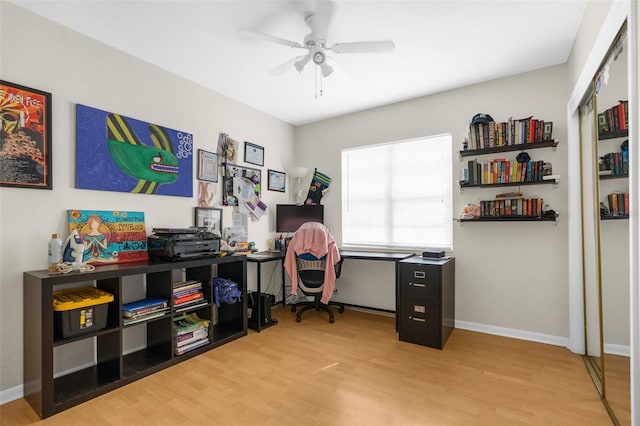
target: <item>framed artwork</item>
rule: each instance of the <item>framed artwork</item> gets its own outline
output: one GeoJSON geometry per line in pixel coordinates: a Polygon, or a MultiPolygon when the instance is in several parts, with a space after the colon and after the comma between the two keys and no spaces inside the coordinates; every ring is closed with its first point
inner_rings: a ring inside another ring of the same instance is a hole
{"type": "Polygon", "coordinates": [[[260,146],[245,141],[244,154],[244,160],[245,162],[261,166],[265,165],[264,164],[264,148],[260,146]]]}
{"type": "Polygon", "coordinates": [[[198,151],[198,179],[200,180],[212,182],[218,182],[218,154],[200,149],[198,151]]]}
{"type": "Polygon", "coordinates": [[[6,186],[52,190],[51,94],[38,90],[0,80],[0,186],[6,186]]]}
{"type": "Polygon", "coordinates": [[[222,158],[224,162],[235,162],[237,156],[238,142],[230,137],[226,133],[219,133],[218,146],[218,153],[222,158]]]}
{"type": "Polygon", "coordinates": [[[238,206],[240,201],[249,200],[255,196],[259,198],[261,193],[261,170],[227,163],[224,165],[223,188],[223,205],[228,206],[238,206]]]}
{"type": "Polygon", "coordinates": [[[284,172],[268,169],[268,190],[281,192],[285,192],[286,186],[286,175],[284,172]]]}
{"type": "Polygon", "coordinates": [[[216,208],[211,208],[195,207],[195,226],[200,227],[204,227],[209,230],[216,231],[221,235],[222,229],[222,209],[216,208]]]}
{"type": "Polygon", "coordinates": [[[200,181],[198,184],[198,202],[197,207],[213,207],[216,184],[204,181],[200,181]]]}
{"type": "MultiPolygon", "coordinates": [[[[84,246],[83,261],[95,265],[144,261],[148,260],[147,239],[145,225],[144,212],[108,211],[80,210],[68,210],[68,229],[70,234],[75,228],[84,246]]],[[[65,261],[69,260],[65,249],[65,261]]]]}
{"type": "Polygon", "coordinates": [[[193,136],[189,133],[172,129],[79,104],[76,104],[76,188],[148,194],[193,197],[193,136]]]}

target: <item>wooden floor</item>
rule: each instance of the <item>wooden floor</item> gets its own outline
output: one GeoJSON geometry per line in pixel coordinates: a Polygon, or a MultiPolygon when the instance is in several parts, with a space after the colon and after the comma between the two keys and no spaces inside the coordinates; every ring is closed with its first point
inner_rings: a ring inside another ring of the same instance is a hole
{"type": "Polygon", "coordinates": [[[398,341],[393,318],[349,310],[337,316],[333,325],[319,312],[306,312],[301,323],[296,323],[293,313],[279,307],[274,312],[280,323],[259,333],[250,331],[248,336],[41,421],[23,399],[2,405],[0,415],[2,425],[42,424],[55,425],[262,425],[266,426],[333,425],[546,425],[612,425],[580,357],[564,348],[455,329],[443,351],[398,341]]]}

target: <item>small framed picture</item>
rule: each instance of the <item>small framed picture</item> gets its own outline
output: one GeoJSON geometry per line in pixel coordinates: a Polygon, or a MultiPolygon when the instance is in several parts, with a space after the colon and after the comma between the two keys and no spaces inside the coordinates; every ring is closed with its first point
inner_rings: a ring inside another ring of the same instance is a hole
{"type": "Polygon", "coordinates": [[[198,179],[200,180],[212,182],[218,182],[218,154],[200,149],[198,151],[198,179]]]}
{"type": "Polygon", "coordinates": [[[268,169],[268,190],[281,192],[285,192],[286,186],[286,175],[284,172],[268,169]]]}
{"type": "Polygon", "coordinates": [[[265,165],[264,164],[264,148],[249,142],[245,141],[244,158],[245,162],[261,166],[265,165]]]}
{"type": "Polygon", "coordinates": [[[222,209],[216,208],[211,208],[195,207],[195,226],[200,227],[204,227],[212,231],[217,231],[221,236],[222,226],[222,209]]]}

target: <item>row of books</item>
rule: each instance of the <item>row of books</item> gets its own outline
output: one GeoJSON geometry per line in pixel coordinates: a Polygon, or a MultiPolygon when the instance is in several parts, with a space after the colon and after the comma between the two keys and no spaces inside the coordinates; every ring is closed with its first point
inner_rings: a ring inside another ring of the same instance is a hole
{"type": "Polygon", "coordinates": [[[628,101],[622,99],[618,104],[598,114],[598,134],[602,133],[626,130],[628,130],[628,101]]]}
{"type": "Polygon", "coordinates": [[[604,214],[604,216],[629,216],[629,193],[615,192],[607,195],[608,206],[609,208],[608,214],[604,214]]]}
{"type": "Polygon", "coordinates": [[[122,310],[123,323],[126,325],[144,321],[164,315],[169,312],[169,304],[167,299],[159,298],[148,298],[128,303],[123,305],[122,310]]]}
{"type": "Polygon", "coordinates": [[[175,345],[175,354],[180,355],[210,343],[209,334],[210,321],[199,317],[196,313],[191,313],[174,319],[175,345]]]}
{"type": "Polygon", "coordinates": [[[480,201],[480,217],[507,217],[511,216],[534,217],[542,217],[543,199],[541,198],[508,197],[510,198],[480,201]]]}
{"type": "Polygon", "coordinates": [[[471,150],[500,147],[510,145],[514,145],[532,143],[552,140],[552,134],[553,122],[547,122],[529,117],[528,118],[518,119],[509,118],[507,122],[499,122],[479,123],[469,126],[469,133],[468,137],[469,141],[467,149],[471,150]]]}
{"type": "Polygon", "coordinates": [[[622,151],[620,152],[609,153],[600,158],[599,163],[599,175],[621,175],[628,174],[629,160],[628,155],[628,151],[622,151]]]}
{"type": "Polygon", "coordinates": [[[174,309],[178,312],[200,306],[205,306],[208,302],[204,297],[202,282],[195,280],[188,280],[182,282],[174,283],[172,288],[173,302],[174,309]]]}
{"type": "Polygon", "coordinates": [[[507,159],[495,159],[488,162],[479,162],[476,160],[469,160],[466,174],[467,182],[462,181],[461,184],[475,185],[480,184],[496,184],[518,182],[534,182],[544,180],[544,176],[548,176],[552,174],[552,167],[551,163],[542,161],[531,161],[519,163],[515,160],[511,161],[507,159]]]}

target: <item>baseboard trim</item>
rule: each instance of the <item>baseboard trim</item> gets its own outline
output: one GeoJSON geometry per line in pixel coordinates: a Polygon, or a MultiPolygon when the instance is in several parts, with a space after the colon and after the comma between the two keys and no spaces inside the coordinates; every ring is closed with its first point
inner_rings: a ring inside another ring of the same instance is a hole
{"type": "Polygon", "coordinates": [[[568,337],[555,336],[551,335],[501,327],[477,323],[455,320],[455,328],[495,335],[547,344],[558,346],[567,347],[569,341],[568,337]]]}
{"type": "Polygon", "coordinates": [[[605,354],[617,355],[621,356],[630,357],[630,346],[619,345],[615,344],[611,344],[605,343],[604,346],[604,350],[605,354]]]}
{"type": "Polygon", "coordinates": [[[0,405],[22,398],[24,395],[24,388],[22,384],[2,391],[0,391],[0,405]]]}

